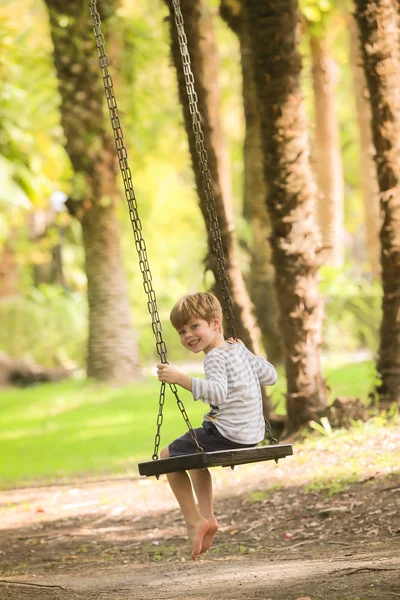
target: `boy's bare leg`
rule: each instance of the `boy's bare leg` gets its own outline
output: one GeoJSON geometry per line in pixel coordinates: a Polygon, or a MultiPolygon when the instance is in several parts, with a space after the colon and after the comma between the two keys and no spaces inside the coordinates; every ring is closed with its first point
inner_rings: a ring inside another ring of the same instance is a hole
{"type": "MultiPolygon", "coordinates": [[[[179,504],[186,522],[189,538],[191,545],[191,557],[194,561],[202,550],[203,540],[209,528],[208,520],[202,516],[197,508],[192,486],[190,479],[186,471],[178,472],[168,473],[167,478],[170,486],[179,504]]],[[[160,454],[161,458],[167,458],[169,455],[168,448],[164,448],[160,454]]]]}
{"type": "Polygon", "coordinates": [[[198,502],[201,515],[206,518],[210,526],[204,536],[201,549],[201,553],[206,552],[211,547],[214,536],[219,527],[218,522],[214,515],[213,508],[213,501],[212,478],[208,469],[201,470],[192,470],[189,472],[198,502]]]}

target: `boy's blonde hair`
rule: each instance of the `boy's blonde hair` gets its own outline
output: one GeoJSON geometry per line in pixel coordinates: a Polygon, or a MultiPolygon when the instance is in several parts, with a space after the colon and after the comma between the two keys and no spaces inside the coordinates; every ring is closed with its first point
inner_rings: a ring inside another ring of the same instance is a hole
{"type": "Polygon", "coordinates": [[[222,308],[219,301],[213,294],[206,292],[200,292],[186,295],[179,299],[172,309],[170,315],[170,321],[175,329],[180,329],[193,320],[199,318],[211,323],[215,318],[220,317],[222,326],[222,308]]]}

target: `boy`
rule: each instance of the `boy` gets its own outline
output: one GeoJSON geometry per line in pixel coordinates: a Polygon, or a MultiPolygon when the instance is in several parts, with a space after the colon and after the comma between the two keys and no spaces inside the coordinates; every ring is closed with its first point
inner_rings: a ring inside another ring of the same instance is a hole
{"type": "MultiPolygon", "coordinates": [[[[251,353],[240,340],[224,339],[222,331],[222,308],[216,297],[209,293],[195,293],[181,298],[172,309],[170,319],[178,333],[183,346],[194,353],[204,352],[206,356],[204,361],[205,379],[193,378],[169,364],[157,364],[157,374],[160,381],[170,384],[176,384],[191,392],[195,400],[201,400],[210,405],[210,411],[205,415],[202,427],[195,429],[199,444],[206,452],[238,448],[253,447],[264,439],[265,426],[263,416],[260,384],[273,385],[276,381],[276,370],[268,361],[251,353]]],[[[212,480],[208,469],[185,472],[174,472],[167,475],[170,486],[179,504],[186,522],[191,548],[191,557],[194,561],[199,554],[208,551],[219,526],[213,512],[212,480]],[[196,507],[195,495],[199,503],[196,507]]],[[[161,450],[160,458],[196,453],[196,448],[192,438],[188,432],[161,450]]]]}

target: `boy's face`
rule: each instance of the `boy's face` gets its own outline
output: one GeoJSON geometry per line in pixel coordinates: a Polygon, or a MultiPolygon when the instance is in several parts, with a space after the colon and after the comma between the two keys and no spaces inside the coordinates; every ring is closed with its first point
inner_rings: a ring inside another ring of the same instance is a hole
{"type": "Polygon", "coordinates": [[[206,354],[213,348],[220,346],[224,342],[221,330],[221,325],[220,318],[216,317],[210,324],[205,320],[198,318],[192,320],[182,328],[177,330],[182,345],[194,353],[204,352],[206,354]]]}

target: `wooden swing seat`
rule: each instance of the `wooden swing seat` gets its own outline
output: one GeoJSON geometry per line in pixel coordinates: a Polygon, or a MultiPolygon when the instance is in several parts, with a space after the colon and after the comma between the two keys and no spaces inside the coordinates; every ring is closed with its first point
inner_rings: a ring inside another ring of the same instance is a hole
{"type": "Polygon", "coordinates": [[[147,476],[157,476],[172,472],[221,466],[222,467],[233,467],[237,465],[270,460],[277,460],[293,454],[292,445],[288,444],[276,444],[278,445],[261,446],[253,448],[236,449],[210,452],[201,452],[163,459],[159,459],[141,463],[138,466],[140,475],[147,476]]]}

